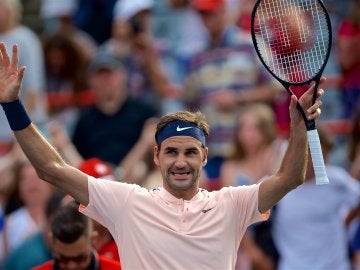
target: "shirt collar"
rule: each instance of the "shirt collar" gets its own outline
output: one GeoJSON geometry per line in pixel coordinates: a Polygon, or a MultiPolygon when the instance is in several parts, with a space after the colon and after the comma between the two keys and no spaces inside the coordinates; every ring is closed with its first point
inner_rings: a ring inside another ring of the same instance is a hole
{"type": "Polygon", "coordinates": [[[194,197],[189,200],[185,200],[181,198],[178,198],[173,195],[164,188],[162,187],[160,188],[159,189],[159,196],[165,201],[174,204],[183,204],[184,201],[195,202],[201,199],[204,195],[202,191],[202,189],[198,189],[198,191],[195,195],[194,197]]]}

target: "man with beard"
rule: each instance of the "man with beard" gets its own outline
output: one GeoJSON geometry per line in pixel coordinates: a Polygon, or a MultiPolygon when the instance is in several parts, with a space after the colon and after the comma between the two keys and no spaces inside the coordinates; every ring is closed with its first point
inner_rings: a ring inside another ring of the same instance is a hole
{"type": "Polygon", "coordinates": [[[18,68],[18,48],[14,44],[12,58],[9,57],[4,44],[0,42],[0,101],[16,139],[42,179],[56,186],[72,196],[80,205],[80,211],[107,227],[117,243],[123,269],[234,269],[237,251],[242,237],[249,225],[267,218],[272,207],[289,192],[304,182],[308,154],[307,133],[301,114],[296,107],[298,101],[305,110],[308,119],[317,119],[320,115],[321,102],[319,98],[325,92],[320,88],[315,104],[311,105],[314,83],[299,100],[292,95],[289,109],[291,118],[291,129],[288,147],[279,170],[256,185],[224,188],[218,191],[210,192],[199,188],[199,179],[203,168],[207,162],[208,150],[206,143],[209,127],[201,113],[184,111],[172,113],[162,117],[158,123],[155,136],[154,161],[160,169],[163,179],[163,187],[149,190],[136,185],[93,178],[66,163],[32,123],[18,98],[25,67],[18,68]]]}

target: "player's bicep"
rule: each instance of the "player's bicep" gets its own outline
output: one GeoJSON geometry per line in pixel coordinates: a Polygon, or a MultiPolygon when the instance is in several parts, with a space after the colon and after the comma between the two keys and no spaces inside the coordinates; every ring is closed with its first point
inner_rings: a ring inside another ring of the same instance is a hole
{"type": "Polygon", "coordinates": [[[58,179],[57,184],[58,187],[71,196],[79,203],[86,206],[89,202],[88,180],[88,176],[84,173],[79,170],[78,169],[68,165],[66,165],[59,169],[60,171],[58,175],[60,175],[62,179],[58,179]]]}
{"type": "Polygon", "coordinates": [[[266,178],[260,183],[258,195],[258,207],[260,212],[263,213],[269,210],[270,209],[286,195],[292,188],[289,187],[286,183],[282,182],[280,177],[275,174],[266,178]]]}

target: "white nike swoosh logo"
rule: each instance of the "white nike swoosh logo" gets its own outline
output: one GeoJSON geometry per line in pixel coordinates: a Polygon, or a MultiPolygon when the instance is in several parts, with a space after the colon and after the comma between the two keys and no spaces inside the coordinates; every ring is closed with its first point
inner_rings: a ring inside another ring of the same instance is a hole
{"type": "Polygon", "coordinates": [[[181,131],[193,128],[194,127],[185,127],[181,128],[178,126],[177,125],[176,131],[180,132],[181,131]]]}

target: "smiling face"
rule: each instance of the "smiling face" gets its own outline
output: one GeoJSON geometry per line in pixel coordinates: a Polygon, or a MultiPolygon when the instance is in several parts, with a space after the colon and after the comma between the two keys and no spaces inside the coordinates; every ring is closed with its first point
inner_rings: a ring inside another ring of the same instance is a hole
{"type": "Polygon", "coordinates": [[[178,198],[182,198],[188,200],[192,198],[197,193],[199,185],[199,180],[203,166],[206,164],[208,149],[202,147],[201,142],[194,138],[189,136],[174,136],[168,138],[161,143],[161,147],[155,146],[154,153],[154,161],[157,166],[159,166],[163,179],[164,188],[173,195],[178,198]]]}

